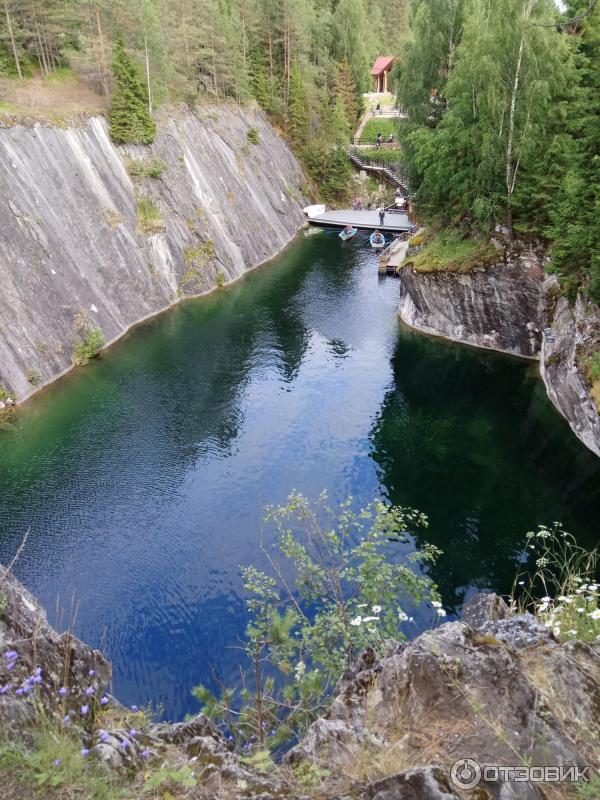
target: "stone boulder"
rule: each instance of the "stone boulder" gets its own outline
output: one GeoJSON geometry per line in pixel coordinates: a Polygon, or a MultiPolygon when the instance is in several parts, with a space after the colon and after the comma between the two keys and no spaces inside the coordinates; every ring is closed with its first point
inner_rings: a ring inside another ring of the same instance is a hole
{"type": "MultiPolygon", "coordinates": [[[[308,761],[363,783],[365,770],[371,781],[382,781],[381,798],[405,794],[387,795],[387,783],[401,766],[437,765],[450,788],[450,769],[457,761],[468,758],[489,766],[584,766],[595,763],[599,753],[600,731],[599,702],[600,646],[560,644],[529,616],[485,621],[478,611],[479,631],[463,622],[450,622],[407,643],[390,643],[386,657],[365,668],[364,662],[344,676],[328,714],[312,725],[303,739],[285,758],[292,766],[308,761]]],[[[510,783],[481,784],[478,797],[500,800],[539,800],[545,796],[536,784],[510,783]]],[[[488,608],[503,611],[495,600],[487,600],[488,608]]],[[[380,797],[365,788],[363,797],[380,797]]]]}

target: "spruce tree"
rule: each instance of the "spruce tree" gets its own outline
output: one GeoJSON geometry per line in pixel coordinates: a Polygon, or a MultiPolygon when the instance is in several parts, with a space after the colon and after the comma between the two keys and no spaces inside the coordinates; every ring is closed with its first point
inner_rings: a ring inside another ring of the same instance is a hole
{"type": "Polygon", "coordinates": [[[307,98],[300,68],[298,62],[293,62],[290,72],[289,97],[287,115],[287,131],[289,140],[295,147],[300,149],[305,146],[308,138],[309,130],[309,111],[307,98]]]}
{"type": "Polygon", "coordinates": [[[254,46],[250,54],[250,78],[252,93],[254,97],[262,108],[268,111],[271,107],[271,95],[267,71],[264,58],[263,51],[259,46],[254,46]]]}
{"type": "Polygon", "coordinates": [[[155,125],[148,111],[148,100],[147,91],[141,80],[137,66],[126,52],[122,36],[118,35],[114,43],[112,67],[116,88],[111,98],[110,113],[110,134],[113,141],[118,144],[130,143],[149,144],[153,142],[156,132],[155,125]]]}
{"type": "Polygon", "coordinates": [[[351,126],[354,126],[358,121],[359,116],[362,110],[362,95],[359,91],[353,77],[351,67],[347,61],[343,61],[337,64],[335,81],[337,93],[341,98],[343,102],[347,119],[351,126]]]}

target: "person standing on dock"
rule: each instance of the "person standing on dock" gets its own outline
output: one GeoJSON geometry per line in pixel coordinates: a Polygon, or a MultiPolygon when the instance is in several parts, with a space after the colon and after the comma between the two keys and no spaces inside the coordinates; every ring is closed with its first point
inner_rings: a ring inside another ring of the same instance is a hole
{"type": "Polygon", "coordinates": [[[382,204],[377,210],[378,214],[379,214],[380,226],[384,226],[385,210],[385,209],[382,204]]]}

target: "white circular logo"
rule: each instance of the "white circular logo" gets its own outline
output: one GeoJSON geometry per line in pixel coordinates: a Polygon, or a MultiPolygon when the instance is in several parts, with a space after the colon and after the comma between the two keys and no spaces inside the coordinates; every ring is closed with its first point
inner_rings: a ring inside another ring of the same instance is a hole
{"type": "Polygon", "coordinates": [[[467,790],[475,787],[480,783],[482,775],[482,770],[480,765],[474,759],[462,759],[454,763],[451,769],[450,776],[453,784],[458,788],[467,790]]]}

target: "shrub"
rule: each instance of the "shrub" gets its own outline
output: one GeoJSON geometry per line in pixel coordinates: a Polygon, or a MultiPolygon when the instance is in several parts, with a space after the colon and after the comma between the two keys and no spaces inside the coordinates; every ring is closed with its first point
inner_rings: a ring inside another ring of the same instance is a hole
{"type": "Polygon", "coordinates": [[[82,336],[76,340],[73,357],[74,364],[79,365],[86,365],[89,361],[100,353],[105,343],[105,337],[100,328],[88,328],[82,332],[82,336]]]}
{"type": "Polygon", "coordinates": [[[34,387],[38,385],[41,379],[40,375],[38,371],[34,369],[27,369],[25,375],[28,382],[34,387]]]}
{"type": "Polygon", "coordinates": [[[396,551],[397,543],[408,543],[407,531],[427,524],[426,518],[416,511],[392,507],[378,499],[356,514],[351,507],[351,498],[332,509],[324,492],[314,505],[298,493],[291,494],[287,505],[268,509],[265,521],[275,527],[279,557],[265,550],[270,569],[268,573],[251,566],[242,568],[249,618],[244,649],[248,660],[248,673],[242,672],[241,709],[235,708],[235,690],[224,689],[218,697],[202,685],[193,690],[204,711],[230,732],[237,744],[261,753],[287,743],[326,709],[329,688],[358,653],[369,646],[382,655],[388,638],[403,639],[403,624],[412,621],[401,605],[430,601],[440,617],[445,616],[434,585],[422,572],[423,564],[433,562],[440,551],[429,544],[402,560],[396,551]]]}
{"type": "Polygon", "coordinates": [[[166,163],[159,158],[154,158],[149,161],[142,159],[135,159],[129,162],[127,167],[129,175],[132,177],[146,177],[156,179],[160,178],[166,169],[167,167],[166,163]]]}
{"type": "Polygon", "coordinates": [[[225,280],[225,276],[223,272],[219,270],[216,274],[216,286],[220,288],[224,286],[225,280]]]}
{"type": "Polygon", "coordinates": [[[251,127],[247,132],[247,139],[251,144],[258,145],[260,140],[258,131],[255,127],[251,127]]]}
{"type": "Polygon", "coordinates": [[[151,199],[144,197],[139,197],[137,203],[137,210],[138,226],[141,231],[148,234],[160,232],[164,229],[164,224],[161,212],[151,199]]]}

